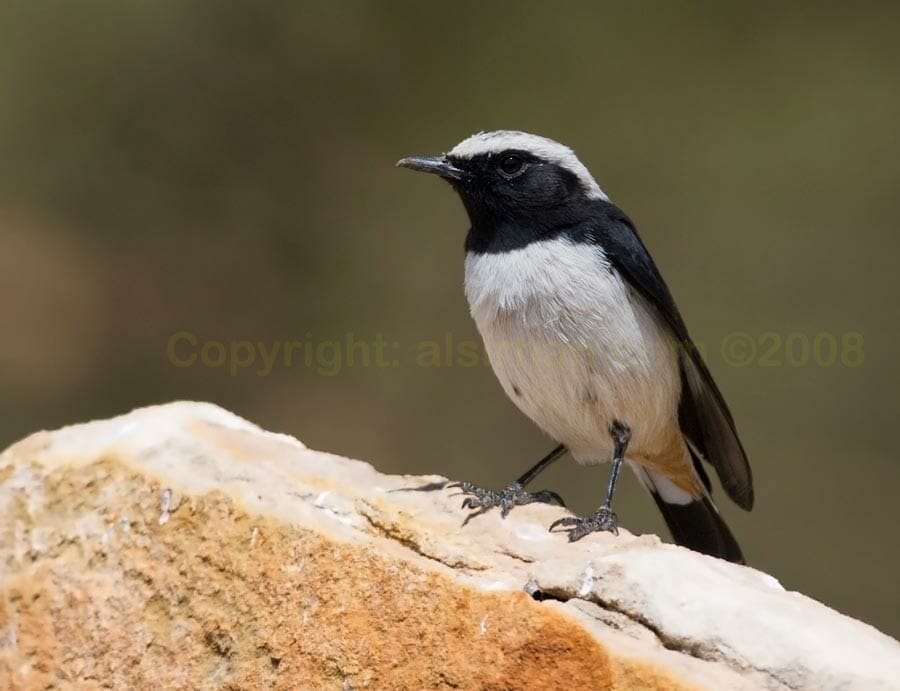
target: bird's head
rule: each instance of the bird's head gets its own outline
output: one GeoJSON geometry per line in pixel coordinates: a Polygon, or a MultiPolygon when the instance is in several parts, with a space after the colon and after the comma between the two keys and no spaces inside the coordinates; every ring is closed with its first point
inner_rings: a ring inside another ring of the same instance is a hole
{"type": "Polygon", "coordinates": [[[570,148],[547,138],[523,132],[503,130],[476,134],[462,141],[446,154],[433,157],[410,157],[400,160],[397,165],[419,171],[436,174],[450,182],[462,199],[474,228],[495,228],[499,225],[527,223],[541,225],[561,222],[591,201],[608,199],[587,169],[577,158],[570,148]]]}

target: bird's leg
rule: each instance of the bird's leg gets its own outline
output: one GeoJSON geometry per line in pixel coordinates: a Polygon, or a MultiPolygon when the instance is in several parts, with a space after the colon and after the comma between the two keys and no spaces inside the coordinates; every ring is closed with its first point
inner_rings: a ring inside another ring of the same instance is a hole
{"type": "Polygon", "coordinates": [[[549,490],[543,490],[533,493],[525,491],[525,486],[567,451],[565,445],[559,445],[539,461],[515,481],[499,491],[481,488],[469,482],[461,482],[448,485],[448,487],[458,488],[466,496],[461,507],[475,510],[466,519],[465,524],[472,518],[485,512],[494,507],[500,507],[501,516],[505,518],[513,506],[537,502],[554,503],[564,506],[562,498],[556,493],[549,490]]]}
{"type": "Polygon", "coordinates": [[[523,474],[513,483],[525,487],[556,460],[565,453],[567,449],[564,445],[560,444],[552,450],[532,467],[523,474]]]}
{"type": "Polygon", "coordinates": [[[551,531],[558,526],[571,526],[568,530],[568,537],[570,542],[576,541],[593,532],[611,532],[618,535],[618,524],[616,515],[612,510],[612,500],[619,472],[621,468],[631,435],[630,428],[615,420],[609,429],[614,442],[613,464],[605,499],[602,505],[590,517],[567,517],[556,520],[549,526],[551,531]]]}

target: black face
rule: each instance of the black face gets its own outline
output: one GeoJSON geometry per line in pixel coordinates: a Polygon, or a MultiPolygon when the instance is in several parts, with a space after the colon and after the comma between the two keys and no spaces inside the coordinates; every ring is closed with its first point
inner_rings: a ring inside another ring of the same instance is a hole
{"type": "Polygon", "coordinates": [[[508,150],[500,153],[479,155],[471,159],[462,159],[449,156],[447,160],[466,173],[465,177],[450,181],[461,197],[473,223],[492,220],[516,218],[532,218],[535,213],[553,211],[584,194],[576,175],[555,164],[549,163],[527,152],[518,150],[508,150]]]}
{"type": "Polygon", "coordinates": [[[526,245],[530,242],[556,235],[582,220],[592,203],[575,174],[556,164],[548,162],[522,150],[508,150],[500,153],[480,155],[470,159],[464,159],[448,156],[446,160],[464,174],[455,179],[447,178],[459,194],[466,208],[472,225],[467,242],[467,249],[480,252],[503,251],[526,245]]]}
{"type": "Polygon", "coordinates": [[[460,195],[471,221],[471,227],[466,240],[466,250],[482,253],[503,252],[523,247],[533,242],[566,234],[576,238],[587,231],[588,223],[600,207],[609,203],[595,197],[590,197],[576,175],[568,169],[523,150],[511,149],[500,152],[465,158],[450,155],[437,157],[407,157],[398,162],[398,166],[438,175],[448,181],[460,195]]]}

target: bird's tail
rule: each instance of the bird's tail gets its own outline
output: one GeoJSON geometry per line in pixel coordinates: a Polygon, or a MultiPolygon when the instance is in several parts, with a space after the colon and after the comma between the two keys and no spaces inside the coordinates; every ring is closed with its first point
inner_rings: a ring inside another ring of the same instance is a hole
{"type": "Polygon", "coordinates": [[[698,496],[693,496],[675,486],[668,478],[661,474],[635,464],[631,464],[642,485],[651,493],[676,543],[696,551],[730,561],[743,564],[745,561],[740,548],[705,488],[701,490],[698,496]]]}

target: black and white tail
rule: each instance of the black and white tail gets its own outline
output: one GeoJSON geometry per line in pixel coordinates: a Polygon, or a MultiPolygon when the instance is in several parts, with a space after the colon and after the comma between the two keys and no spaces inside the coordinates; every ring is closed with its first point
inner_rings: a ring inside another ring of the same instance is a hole
{"type": "MultiPolygon", "coordinates": [[[[704,490],[698,497],[691,497],[688,493],[678,489],[664,476],[634,464],[630,464],[642,484],[652,495],[674,539],[677,544],[699,552],[737,563],[746,563],[741,550],[730,530],[721,517],[708,492],[704,490]]],[[[708,478],[703,477],[705,485],[708,478]]]]}

